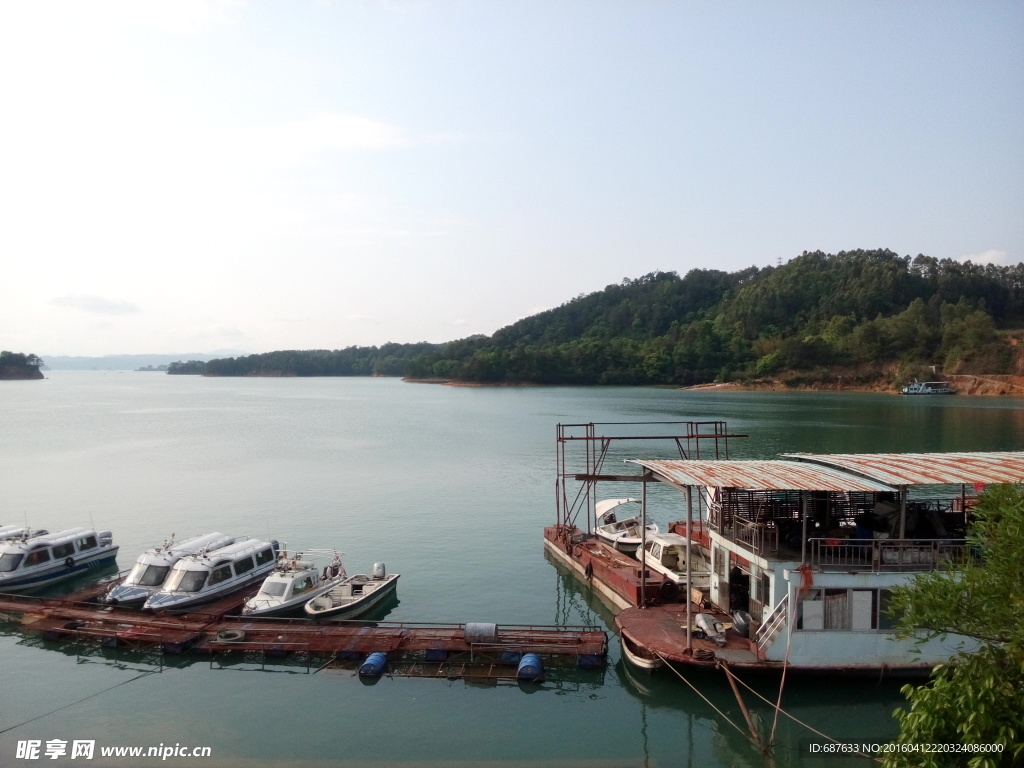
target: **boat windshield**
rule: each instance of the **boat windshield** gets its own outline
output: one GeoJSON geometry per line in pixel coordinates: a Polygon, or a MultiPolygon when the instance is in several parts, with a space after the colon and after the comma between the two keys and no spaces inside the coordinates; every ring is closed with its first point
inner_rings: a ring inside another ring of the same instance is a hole
{"type": "Polygon", "coordinates": [[[277,581],[274,581],[264,584],[261,590],[262,594],[273,597],[277,597],[281,596],[285,593],[287,586],[287,582],[277,581]]]}
{"type": "Polygon", "coordinates": [[[7,553],[0,556],[0,572],[9,572],[15,570],[19,565],[23,557],[23,553],[7,553]]]}
{"type": "Polygon", "coordinates": [[[176,570],[170,576],[165,587],[166,591],[197,592],[205,585],[209,572],[205,570],[176,570]]]}
{"type": "Polygon", "coordinates": [[[158,586],[162,584],[166,578],[171,566],[150,565],[143,563],[137,563],[125,581],[126,584],[130,584],[142,586],[158,586]]]}

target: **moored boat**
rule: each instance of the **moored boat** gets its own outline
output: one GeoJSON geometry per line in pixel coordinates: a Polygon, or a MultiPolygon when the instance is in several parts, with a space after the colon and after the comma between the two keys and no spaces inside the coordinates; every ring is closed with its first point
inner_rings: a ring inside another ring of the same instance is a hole
{"type": "Polygon", "coordinates": [[[942,381],[919,382],[916,379],[911,383],[901,388],[901,393],[905,395],[952,395],[956,394],[956,390],[950,386],[948,382],[942,381]]]}
{"type": "Polygon", "coordinates": [[[24,530],[19,534],[0,542],[0,592],[14,592],[38,589],[69,578],[83,572],[110,564],[116,559],[118,546],[114,545],[111,531],[97,532],[88,528],[76,527],[53,533],[24,530]]]}
{"type": "Polygon", "coordinates": [[[174,542],[174,534],[161,545],[147,550],[138,557],[131,571],[123,581],[112,586],[103,598],[103,602],[114,605],[141,605],[150,597],[161,589],[174,564],[182,558],[204,550],[209,551],[218,549],[234,543],[234,538],[222,533],[214,532],[179,542],[174,542]]]}
{"type": "Polygon", "coordinates": [[[327,592],[306,602],[304,612],[310,618],[350,619],[363,614],[380,603],[389,595],[396,591],[399,574],[386,574],[383,563],[376,563],[374,567],[373,575],[357,574],[345,578],[327,592]]]}
{"type": "Polygon", "coordinates": [[[312,559],[307,559],[308,553],[289,558],[286,553],[279,558],[273,571],[266,578],[257,594],[247,600],[242,609],[242,614],[249,617],[266,616],[279,616],[295,611],[301,611],[304,605],[342,583],[347,577],[339,555],[335,553],[333,560],[323,568],[322,573],[312,559]]]}
{"type": "MultiPolygon", "coordinates": [[[[691,589],[696,588],[705,591],[710,589],[711,571],[707,557],[697,543],[692,543],[685,537],[676,533],[655,533],[647,538],[644,548],[638,550],[637,558],[651,569],[667,577],[666,587],[673,585],[685,586],[687,582],[687,546],[690,545],[690,562],[689,581],[691,589]]],[[[669,597],[663,594],[663,598],[669,597]]]]}
{"type": "MultiPolygon", "coordinates": [[[[639,514],[640,500],[628,498],[602,500],[596,503],[595,508],[596,525],[595,534],[605,543],[620,551],[630,554],[636,553],[642,539],[642,534],[639,514]],[[628,510],[626,518],[618,519],[624,510],[628,510]],[[635,511],[627,505],[636,505],[635,511]]],[[[647,523],[647,535],[658,533],[659,529],[655,523],[647,523]]]]}
{"type": "Polygon", "coordinates": [[[182,558],[173,565],[162,588],[146,600],[143,609],[159,611],[178,611],[187,610],[235,592],[262,580],[275,567],[278,551],[278,542],[253,539],[244,539],[211,552],[201,551],[182,558]]]}

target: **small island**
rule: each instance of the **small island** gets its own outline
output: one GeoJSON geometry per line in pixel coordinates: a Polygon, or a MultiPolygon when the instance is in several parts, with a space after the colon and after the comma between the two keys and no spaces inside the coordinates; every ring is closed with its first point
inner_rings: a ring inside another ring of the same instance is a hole
{"type": "Polygon", "coordinates": [[[3,350],[0,354],[0,380],[19,380],[44,379],[43,374],[40,369],[43,363],[42,359],[34,354],[17,353],[3,350]]]}

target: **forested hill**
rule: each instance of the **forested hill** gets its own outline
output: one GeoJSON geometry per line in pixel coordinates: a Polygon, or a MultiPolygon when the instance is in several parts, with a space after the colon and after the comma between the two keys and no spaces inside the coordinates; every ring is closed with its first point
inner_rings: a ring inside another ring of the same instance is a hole
{"type": "Polygon", "coordinates": [[[211,360],[205,363],[177,364],[169,373],[202,373],[209,376],[403,376],[412,358],[437,350],[441,346],[422,342],[411,344],[388,343],[378,347],[350,347],[338,350],[290,350],[211,360]]]}
{"type": "Polygon", "coordinates": [[[44,363],[36,354],[17,353],[5,350],[0,352],[0,380],[10,380],[43,379],[44,377],[39,367],[44,363]]]}
{"type": "Polygon", "coordinates": [[[715,270],[693,270],[681,278],[674,272],[657,272],[586,295],[497,331],[492,337],[475,337],[452,342],[413,358],[406,372],[410,378],[441,378],[473,382],[522,382],[588,384],[689,384],[770,376],[781,371],[817,371],[819,376],[835,366],[878,367],[885,361],[902,363],[901,376],[926,375],[926,365],[942,363],[948,372],[1013,373],[1015,340],[1001,331],[1024,327],[1024,264],[1004,268],[921,256],[911,259],[886,250],[803,254],[782,266],[728,273],[715,270]]]}

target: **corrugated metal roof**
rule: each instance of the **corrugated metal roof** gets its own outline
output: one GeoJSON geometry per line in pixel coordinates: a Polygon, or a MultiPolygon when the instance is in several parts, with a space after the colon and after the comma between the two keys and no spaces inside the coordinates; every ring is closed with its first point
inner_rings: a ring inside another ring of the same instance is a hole
{"type": "Polygon", "coordinates": [[[682,486],[712,486],[762,490],[855,491],[891,491],[890,486],[828,467],[801,462],[778,460],[728,460],[724,461],[678,460],[631,460],[672,483],[682,486]]]}
{"type": "Polygon", "coordinates": [[[783,454],[802,463],[813,463],[857,473],[894,486],[904,486],[924,484],[1015,483],[1024,482],[1024,452],[961,452],[957,453],[851,454],[783,454]]]}

